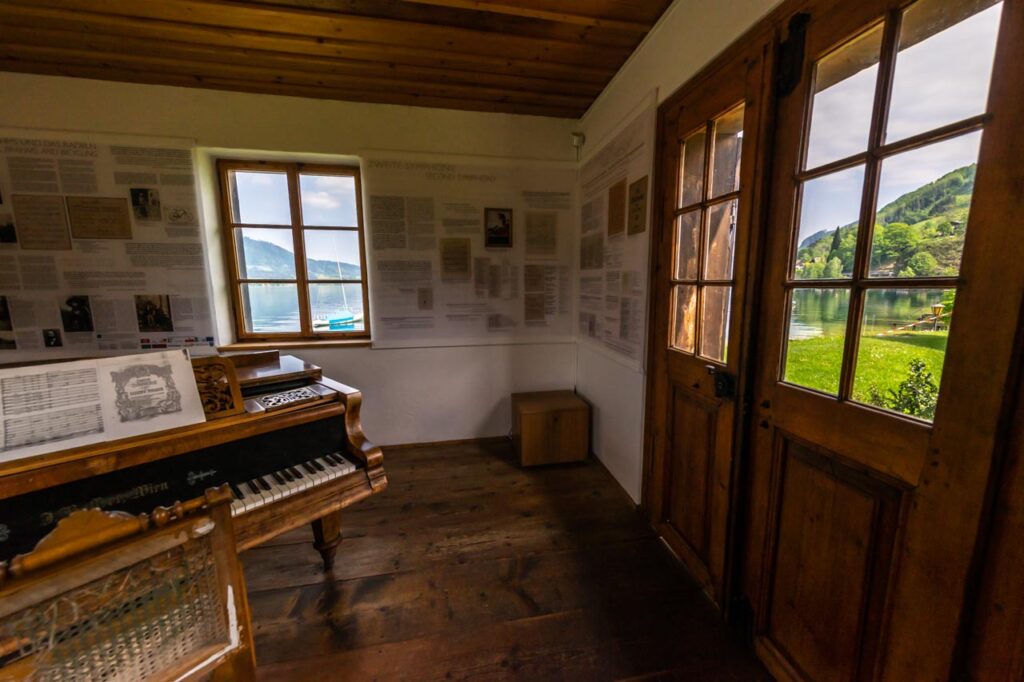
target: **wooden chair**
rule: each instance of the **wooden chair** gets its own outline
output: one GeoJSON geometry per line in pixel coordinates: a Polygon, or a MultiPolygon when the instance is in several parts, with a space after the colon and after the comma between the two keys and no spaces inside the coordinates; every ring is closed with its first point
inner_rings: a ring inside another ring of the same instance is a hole
{"type": "Polygon", "coordinates": [[[145,680],[254,680],[255,662],[245,585],[235,549],[230,510],[231,493],[226,487],[208,490],[205,496],[139,516],[95,509],[74,512],[66,518],[30,552],[0,565],[0,682],[23,680],[134,682],[145,680]]]}

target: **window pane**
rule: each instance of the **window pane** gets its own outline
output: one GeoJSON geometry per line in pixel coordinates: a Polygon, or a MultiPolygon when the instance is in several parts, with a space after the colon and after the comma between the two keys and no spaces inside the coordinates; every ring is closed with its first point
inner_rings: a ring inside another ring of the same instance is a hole
{"type": "Polygon", "coordinates": [[[882,38],[882,27],[880,26],[848,43],[819,61],[816,66],[810,130],[805,167],[812,168],[865,151],[867,147],[882,38]]]}
{"type": "Polygon", "coordinates": [[[296,279],[293,233],[291,229],[257,228],[235,228],[235,238],[240,279],[296,279]]]}
{"type": "Polygon", "coordinates": [[[681,215],[676,220],[676,261],[674,279],[697,279],[698,269],[698,254],[700,234],[700,218],[701,212],[699,209],[681,215]]]}
{"type": "Polygon", "coordinates": [[[299,174],[303,224],[309,226],[345,226],[354,227],[358,226],[356,205],[355,180],[350,176],[299,174]]]}
{"type": "Polygon", "coordinates": [[[706,131],[702,129],[692,134],[684,140],[681,151],[680,186],[679,190],[680,202],[679,207],[691,205],[702,200],[704,192],[704,169],[706,138],[706,131]]]}
{"type": "Polygon", "coordinates": [[[888,158],[882,162],[878,202],[881,207],[876,214],[872,245],[870,275],[880,277],[958,276],[974,182],[981,132],[979,131],[888,158]]]}
{"type": "Polygon", "coordinates": [[[1002,3],[994,3],[990,0],[920,0],[905,11],[900,31],[900,50],[896,59],[891,103],[887,126],[887,139],[893,141],[917,134],[985,112],[993,63],[1002,3]]]}
{"type": "Polygon", "coordinates": [[[954,307],[955,289],[868,290],[857,358],[853,394],[855,400],[931,421],[933,417],[942,373],[950,321],[954,307]]]}
{"type": "Polygon", "coordinates": [[[240,223],[266,225],[288,225],[292,223],[286,173],[238,171],[230,172],[234,221],[240,223]]]}
{"type": "Polygon", "coordinates": [[[705,278],[713,280],[727,280],[732,278],[735,242],[735,236],[738,207],[738,200],[734,200],[713,206],[708,211],[708,236],[707,251],[705,257],[705,278]]]}
{"type": "Polygon", "coordinates": [[[694,353],[695,343],[696,285],[674,285],[672,291],[672,335],[669,343],[673,348],[690,353],[694,353]]]}
{"type": "Polygon", "coordinates": [[[850,297],[850,289],[817,289],[797,289],[792,292],[788,339],[783,377],[784,381],[834,395],[838,393],[850,297]]]}
{"type": "Polygon", "coordinates": [[[830,279],[849,278],[852,274],[864,178],[864,166],[858,166],[808,181],[803,185],[796,258],[793,273],[794,279],[830,279]]]}
{"type": "Polygon", "coordinates": [[[264,284],[241,284],[241,297],[245,327],[247,331],[255,333],[280,333],[301,331],[297,290],[297,285],[293,283],[285,284],[264,284]]]}
{"type": "Polygon", "coordinates": [[[309,298],[313,332],[337,332],[360,331],[365,329],[362,295],[362,286],[358,284],[309,284],[309,298]]]}
{"type": "Polygon", "coordinates": [[[714,146],[713,155],[712,198],[735,191],[739,189],[741,150],[743,138],[743,123],[744,109],[742,105],[717,119],[714,124],[714,146]]]}
{"type": "Polygon", "coordinates": [[[732,287],[724,286],[708,286],[703,289],[703,301],[700,352],[701,356],[724,363],[727,359],[727,351],[731,306],[731,299],[732,287]]]}
{"type": "Polygon", "coordinates": [[[361,274],[358,232],[351,230],[304,230],[306,263],[309,280],[325,279],[360,280],[361,274]]]}

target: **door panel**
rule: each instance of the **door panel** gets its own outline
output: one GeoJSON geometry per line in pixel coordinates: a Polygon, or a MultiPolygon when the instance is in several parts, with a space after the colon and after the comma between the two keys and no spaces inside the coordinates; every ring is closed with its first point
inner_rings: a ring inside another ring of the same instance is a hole
{"type": "Polygon", "coordinates": [[[808,680],[841,680],[858,679],[860,665],[868,665],[877,646],[878,630],[870,625],[879,621],[893,564],[893,542],[902,496],[900,487],[875,480],[856,470],[837,463],[831,454],[824,454],[790,439],[787,434],[777,430],[780,468],[771,492],[776,504],[771,531],[776,543],[771,553],[768,604],[761,610],[766,619],[761,628],[766,634],[758,643],[767,655],[789,661],[808,680]]]}
{"type": "Polygon", "coordinates": [[[652,311],[644,504],[653,525],[714,601],[721,605],[727,597],[728,569],[730,553],[738,425],[749,346],[748,285],[753,220],[758,213],[757,178],[762,169],[761,148],[767,41],[709,70],[660,109],[659,206],[652,273],[652,311]]]}
{"type": "Polygon", "coordinates": [[[717,414],[716,404],[687,389],[675,388],[673,392],[673,420],[670,438],[672,448],[669,464],[670,470],[666,494],[668,514],[665,520],[706,566],[708,562],[708,543],[713,510],[709,507],[710,495],[713,486],[714,432],[717,414]]]}
{"type": "Polygon", "coordinates": [[[971,565],[977,544],[1006,387],[1015,352],[1015,327],[1024,299],[1024,248],[1012,216],[1023,210],[1024,144],[1015,126],[1021,116],[1024,3],[983,0],[866,0],[856,3],[809,2],[802,77],[793,92],[779,97],[767,218],[758,349],[751,430],[750,501],[742,581],[755,609],[755,647],[780,680],[945,680],[951,677],[971,565]]]}

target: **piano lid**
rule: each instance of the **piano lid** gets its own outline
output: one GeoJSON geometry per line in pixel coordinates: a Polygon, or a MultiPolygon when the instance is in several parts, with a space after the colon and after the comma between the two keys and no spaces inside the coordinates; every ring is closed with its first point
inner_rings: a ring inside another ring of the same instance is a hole
{"type": "Polygon", "coordinates": [[[281,356],[277,350],[251,353],[225,354],[234,364],[239,382],[244,392],[255,387],[296,382],[296,381],[313,382],[322,380],[322,371],[320,367],[291,355],[281,356]]]}

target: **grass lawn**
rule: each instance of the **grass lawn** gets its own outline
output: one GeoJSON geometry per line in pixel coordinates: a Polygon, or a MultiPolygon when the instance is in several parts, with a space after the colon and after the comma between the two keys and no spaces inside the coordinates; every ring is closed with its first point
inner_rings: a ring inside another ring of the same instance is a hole
{"type": "MultiPolygon", "coordinates": [[[[860,342],[853,399],[869,403],[869,388],[874,386],[883,393],[890,389],[895,390],[908,375],[910,362],[914,359],[923,360],[937,385],[940,380],[948,332],[911,332],[885,337],[865,336],[860,342]]],[[[842,337],[831,336],[789,341],[785,377],[786,381],[831,393],[837,393],[844,342],[842,337]]]]}

